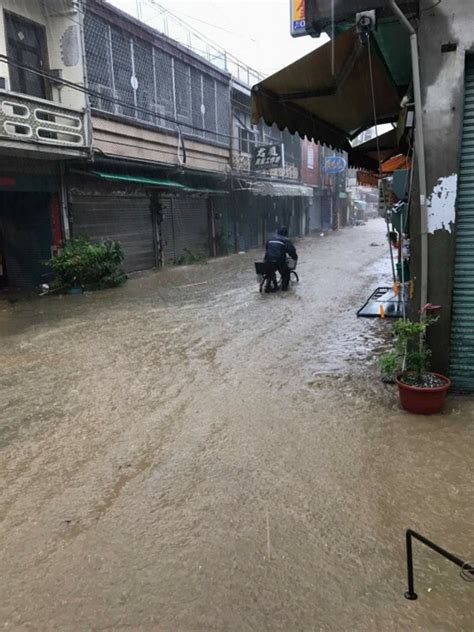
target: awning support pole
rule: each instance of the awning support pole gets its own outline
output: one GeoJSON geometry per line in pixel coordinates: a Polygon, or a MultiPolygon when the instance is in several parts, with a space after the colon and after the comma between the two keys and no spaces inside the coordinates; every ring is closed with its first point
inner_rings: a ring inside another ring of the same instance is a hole
{"type": "Polygon", "coordinates": [[[415,108],[415,132],[416,144],[415,149],[418,159],[418,166],[420,201],[421,250],[420,277],[420,313],[424,314],[423,309],[428,302],[428,262],[427,199],[426,164],[423,124],[423,114],[421,92],[420,70],[417,33],[409,21],[394,0],[389,0],[389,4],[393,12],[410,35],[410,40],[415,108]]]}

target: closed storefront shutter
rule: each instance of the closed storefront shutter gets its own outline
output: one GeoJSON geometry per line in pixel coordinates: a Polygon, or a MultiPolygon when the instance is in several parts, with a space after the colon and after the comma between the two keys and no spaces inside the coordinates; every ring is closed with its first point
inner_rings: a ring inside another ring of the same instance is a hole
{"type": "Polygon", "coordinates": [[[44,263],[52,256],[51,249],[53,241],[50,212],[51,200],[51,194],[47,193],[11,191],[13,192],[0,192],[0,255],[2,267],[2,275],[9,286],[22,288],[36,286],[43,282],[49,281],[51,273],[44,263]]]}
{"type": "Polygon", "coordinates": [[[161,226],[161,237],[163,246],[164,264],[168,265],[179,262],[187,255],[209,256],[209,224],[207,199],[195,197],[176,195],[178,196],[160,196],[163,219],[161,226]]]}
{"type": "Polygon", "coordinates": [[[310,231],[320,231],[322,228],[322,219],[321,202],[321,198],[315,195],[314,194],[310,208],[310,217],[309,221],[310,225],[310,231]]]}
{"type": "Polygon", "coordinates": [[[259,247],[263,240],[262,230],[263,224],[263,214],[262,209],[265,205],[263,199],[240,191],[237,198],[238,241],[239,249],[243,251],[259,247]]]}
{"type": "Polygon", "coordinates": [[[328,230],[332,228],[332,200],[329,196],[325,196],[321,198],[322,216],[322,230],[328,230]]]}
{"type": "Polygon", "coordinates": [[[211,199],[215,221],[216,239],[216,252],[217,256],[223,256],[235,251],[235,225],[233,215],[233,209],[231,195],[226,196],[216,196],[211,199]]]}
{"type": "Polygon", "coordinates": [[[458,189],[456,224],[456,248],[452,316],[450,375],[456,389],[461,391],[474,392],[474,57],[468,57],[466,72],[464,118],[461,165],[458,189]]]}
{"type": "Polygon", "coordinates": [[[163,265],[171,265],[175,263],[175,247],[174,224],[172,210],[172,196],[161,195],[159,199],[160,210],[161,214],[160,235],[160,239],[162,254],[162,261],[163,265]]]}
{"type": "Polygon", "coordinates": [[[121,243],[125,257],[124,264],[124,271],[130,272],[150,269],[156,265],[154,237],[150,199],[145,189],[126,188],[118,189],[112,185],[98,183],[84,188],[72,187],[70,191],[70,210],[72,222],[72,233],[74,237],[83,235],[94,241],[101,240],[115,240],[121,243]]]}

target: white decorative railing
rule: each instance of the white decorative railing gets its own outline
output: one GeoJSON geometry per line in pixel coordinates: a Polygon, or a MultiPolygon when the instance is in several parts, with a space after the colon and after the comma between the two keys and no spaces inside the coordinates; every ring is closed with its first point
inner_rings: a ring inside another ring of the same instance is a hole
{"type": "Polygon", "coordinates": [[[13,140],[17,140],[66,148],[85,148],[87,143],[84,125],[84,113],[56,105],[49,101],[6,91],[0,89],[0,138],[13,140]]]}

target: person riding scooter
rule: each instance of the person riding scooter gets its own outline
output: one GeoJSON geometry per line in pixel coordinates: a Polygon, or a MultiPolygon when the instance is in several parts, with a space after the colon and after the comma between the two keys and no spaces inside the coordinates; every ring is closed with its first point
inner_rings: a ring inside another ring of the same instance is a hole
{"type": "MultiPolygon", "coordinates": [[[[274,263],[281,276],[281,287],[282,291],[288,291],[290,280],[290,270],[286,261],[288,256],[295,261],[299,259],[295,247],[288,237],[288,229],[284,226],[279,228],[275,236],[268,240],[266,244],[265,261],[274,263]]],[[[275,290],[277,289],[275,284],[275,290]]]]}

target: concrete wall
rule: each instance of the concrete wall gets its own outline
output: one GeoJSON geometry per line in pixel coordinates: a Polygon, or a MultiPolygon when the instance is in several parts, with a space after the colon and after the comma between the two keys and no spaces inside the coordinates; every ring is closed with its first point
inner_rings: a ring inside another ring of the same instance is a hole
{"type": "MultiPolygon", "coordinates": [[[[167,134],[147,128],[112,120],[98,116],[93,116],[94,147],[107,155],[172,165],[178,165],[178,143],[176,135],[167,134]]],[[[185,139],[186,153],[186,167],[205,171],[226,173],[228,169],[230,154],[229,148],[205,144],[193,140],[185,139]]]]}
{"type": "MultiPolygon", "coordinates": [[[[73,0],[46,0],[42,2],[35,0],[0,0],[0,54],[7,55],[7,48],[5,34],[4,11],[13,13],[35,22],[45,27],[47,43],[49,69],[60,69],[62,73],[62,78],[68,81],[84,85],[81,26],[82,22],[82,12],[75,9],[73,0]]],[[[84,109],[86,102],[84,94],[73,89],[63,86],[60,90],[53,88],[52,92],[53,100],[67,106],[80,110],[84,109]]],[[[9,87],[9,69],[6,63],[0,61],[0,76],[5,77],[9,87]]]]}
{"type": "MultiPolygon", "coordinates": [[[[474,0],[444,0],[431,10],[434,0],[422,0],[420,4],[421,14],[419,32],[419,40],[427,173],[427,185],[429,209],[429,283],[428,296],[430,302],[442,305],[440,320],[432,329],[433,369],[446,373],[449,365],[449,346],[451,323],[451,305],[455,243],[455,205],[461,146],[465,66],[466,52],[474,51],[474,0]],[[442,53],[441,46],[447,43],[457,43],[457,51],[442,53]],[[441,204],[439,193],[444,200],[441,204]]],[[[411,218],[412,252],[418,254],[420,241],[419,206],[413,204],[411,218]]],[[[412,264],[417,294],[419,298],[419,257],[413,257],[412,264]]],[[[414,302],[418,309],[419,299],[414,302]]]]}

